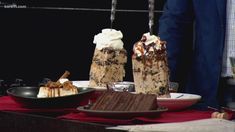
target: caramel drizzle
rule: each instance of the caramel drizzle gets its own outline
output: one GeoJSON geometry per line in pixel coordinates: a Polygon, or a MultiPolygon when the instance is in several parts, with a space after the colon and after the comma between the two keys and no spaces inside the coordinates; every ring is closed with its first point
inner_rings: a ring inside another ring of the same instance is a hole
{"type": "MultiPolygon", "coordinates": [[[[144,63],[144,68],[147,67],[152,67],[154,59],[155,60],[160,60],[164,61],[164,62],[167,66],[167,62],[166,55],[167,55],[166,50],[166,43],[167,42],[163,41],[158,40],[160,41],[161,49],[159,50],[156,49],[156,43],[158,42],[153,42],[148,45],[145,44],[145,43],[147,39],[146,35],[145,37],[144,35],[139,42],[137,42],[134,46],[136,47],[135,51],[136,50],[140,51],[141,55],[139,59],[138,58],[136,54],[134,56],[137,60],[142,61],[143,65],[144,63]],[[151,47],[153,50],[154,51],[149,51],[150,49],[151,47]],[[141,43],[141,45],[139,46],[136,45],[138,44],[141,43]]],[[[148,73],[144,74],[143,79],[145,80],[147,75],[147,74],[148,73]]],[[[159,68],[159,64],[157,61],[157,68],[159,68]]]]}
{"type": "Polygon", "coordinates": [[[57,93],[59,98],[60,94],[60,88],[51,88],[47,89],[49,90],[47,94],[47,97],[55,97],[56,93],[57,93]]]}
{"type": "MultiPolygon", "coordinates": [[[[140,41],[142,45],[141,46],[137,46],[137,49],[136,50],[140,51],[142,55],[141,54],[141,59],[143,63],[147,66],[151,66],[153,62],[154,59],[167,61],[165,60],[166,54],[166,48],[165,46],[166,42],[164,41],[160,41],[161,47],[160,51],[159,49],[158,51],[155,46],[156,46],[156,43],[154,42],[150,43],[152,44],[146,45],[145,43],[147,39],[146,36],[143,36],[140,41]],[[150,49],[151,48],[155,51],[149,51],[150,49]],[[147,52],[144,52],[145,51],[147,52]]],[[[134,45],[136,46],[138,43],[138,42],[134,45]]]]}

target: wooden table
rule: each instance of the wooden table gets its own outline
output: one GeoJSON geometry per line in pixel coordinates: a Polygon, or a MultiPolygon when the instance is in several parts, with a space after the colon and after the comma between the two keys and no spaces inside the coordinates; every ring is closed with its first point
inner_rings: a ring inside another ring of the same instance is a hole
{"type": "Polygon", "coordinates": [[[14,112],[4,111],[0,111],[0,131],[3,132],[123,132],[120,130],[112,130],[104,129],[110,125],[108,125],[92,123],[79,122],[79,121],[66,120],[58,119],[53,116],[48,115],[44,114],[29,114],[14,112]]]}

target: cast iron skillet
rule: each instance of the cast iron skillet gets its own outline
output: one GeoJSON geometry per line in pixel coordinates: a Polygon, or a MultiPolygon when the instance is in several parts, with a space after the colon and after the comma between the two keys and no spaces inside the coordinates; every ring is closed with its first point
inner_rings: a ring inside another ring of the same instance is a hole
{"type": "Polygon", "coordinates": [[[60,108],[69,107],[76,107],[79,105],[80,101],[86,98],[87,99],[89,98],[91,93],[95,91],[95,89],[93,88],[80,87],[78,88],[79,92],[78,94],[66,96],[59,97],[43,98],[37,98],[38,90],[39,92],[39,87],[29,86],[25,86],[21,87],[14,87],[10,88],[7,90],[7,94],[13,98],[16,102],[23,106],[28,107],[56,107],[60,108]]]}

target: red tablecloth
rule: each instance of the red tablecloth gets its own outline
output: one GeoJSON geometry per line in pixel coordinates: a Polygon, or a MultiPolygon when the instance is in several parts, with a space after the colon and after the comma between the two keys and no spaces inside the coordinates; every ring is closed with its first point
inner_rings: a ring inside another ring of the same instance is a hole
{"type": "MultiPolygon", "coordinates": [[[[211,118],[211,114],[215,111],[211,110],[204,111],[188,109],[176,112],[163,112],[158,116],[153,118],[137,117],[130,119],[116,119],[97,117],[87,116],[87,115],[81,112],[79,113],[75,108],[29,108],[23,107],[16,102],[9,96],[3,96],[1,97],[0,98],[0,111],[10,111],[26,113],[36,113],[34,114],[41,113],[60,113],[58,117],[56,118],[60,119],[77,120],[81,121],[88,122],[100,123],[117,125],[122,124],[133,124],[154,123],[161,123],[178,122],[195,120],[202,119],[211,118]]],[[[88,100],[85,100],[81,101],[80,105],[84,105],[87,104],[88,100]]],[[[230,119],[234,118],[233,116],[235,113],[230,111],[229,116],[230,119]]],[[[94,93],[92,96],[93,99],[97,98],[97,93],[94,93]]]]}
{"type": "MultiPolygon", "coordinates": [[[[109,118],[95,117],[87,116],[86,114],[82,113],[72,113],[61,116],[57,117],[61,119],[77,120],[87,122],[102,123],[115,125],[128,124],[134,124],[153,123],[165,123],[178,122],[189,121],[194,120],[211,118],[211,114],[215,111],[209,110],[208,111],[192,110],[188,109],[188,110],[179,111],[175,112],[164,112],[160,114],[161,115],[154,118],[137,117],[130,119],[113,119],[109,118]]],[[[229,118],[231,119],[233,114],[231,113],[229,113],[229,118]]]]}
{"type": "Polygon", "coordinates": [[[53,112],[59,112],[66,113],[73,112],[77,111],[76,108],[29,108],[23,107],[12,99],[10,96],[4,96],[0,97],[0,111],[12,111],[26,113],[36,113],[53,112]]]}
{"type": "MultiPolygon", "coordinates": [[[[73,112],[77,112],[76,107],[77,106],[70,108],[52,108],[54,107],[48,108],[34,108],[24,107],[20,105],[20,104],[16,102],[9,96],[3,96],[1,97],[0,98],[0,111],[13,111],[17,112],[32,113],[44,113],[55,112],[68,113],[73,112]]],[[[88,105],[88,100],[94,101],[98,97],[99,97],[101,93],[99,92],[95,92],[91,94],[92,95],[88,97],[84,97],[82,101],[81,99],[78,104],[78,106],[88,105]]]]}

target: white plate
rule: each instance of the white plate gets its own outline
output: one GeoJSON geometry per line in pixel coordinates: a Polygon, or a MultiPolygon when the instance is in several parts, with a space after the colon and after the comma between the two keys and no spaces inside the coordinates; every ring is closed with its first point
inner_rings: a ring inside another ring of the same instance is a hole
{"type": "MultiPolygon", "coordinates": [[[[81,81],[71,81],[74,83],[72,84],[78,87],[89,87],[89,81],[87,80],[83,80],[81,81]]],[[[107,90],[107,88],[105,87],[91,87],[94,88],[97,90],[102,90],[100,91],[104,90],[107,90]]],[[[134,84],[134,82],[124,81],[123,82],[123,83],[134,84]]]]}
{"type": "Polygon", "coordinates": [[[170,93],[171,97],[172,98],[157,98],[157,101],[159,106],[163,106],[168,108],[168,110],[172,111],[181,110],[189,107],[198,102],[201,98],[201,96],[200,95],[184,93],[170,93]]]}
{"type": "MultiPolygon", "coordinates": [[[[158,105],[161,106],[166,107],[171,111],[181,110],[189,107],[198,102],[201,98],[201,96],[200,95],[184,93],[170,93],[171,97],[172,98],[157,98],[158,105]]],[[[85,80],[81,81],[73,81],[73,85],[77,86],[78,87],[89,87],[89,81],[85,80]]],[[[104,87],[92,87],[95,88],[97,90],[105,90],[108,88],[104,87]]],[[[133,93],[135,93],[134,91],[133,93]]]]}
{"type": "MultiPolygon", "coordinates": [[[[89,87],[89,81],[85,80],[81,81],[71,81],[73,82],[73,86],[74,85],[77,87],[89,87]]],[[[105,90],[108,88],[104,87],[91,87],[94,88],[97,90],[105,90]]]]}

